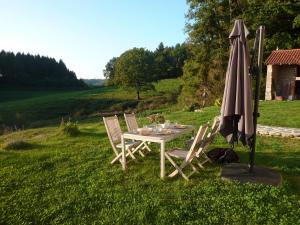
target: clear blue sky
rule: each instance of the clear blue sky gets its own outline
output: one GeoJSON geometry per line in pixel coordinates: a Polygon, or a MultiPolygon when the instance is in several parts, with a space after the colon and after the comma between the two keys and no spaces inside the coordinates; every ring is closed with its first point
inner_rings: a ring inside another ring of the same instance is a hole
{"type": "Polygon", "coordinates": [[[186,21],[185,16],[187,9],[186,0],[180,0],[61,0],[0,0],[0,49],[7,51],[20,52],[43,55],[56,58],[57,60],[61,59],[66,63],[67,67],[75,72],[79,78],[102,78],[102,71],[109,59],[115,56],[119,56],[124,51],[134,47],[144,47],[150,50],[154,50],[161,41],[168,46],[185,41],[184,26],[186,21]]]}

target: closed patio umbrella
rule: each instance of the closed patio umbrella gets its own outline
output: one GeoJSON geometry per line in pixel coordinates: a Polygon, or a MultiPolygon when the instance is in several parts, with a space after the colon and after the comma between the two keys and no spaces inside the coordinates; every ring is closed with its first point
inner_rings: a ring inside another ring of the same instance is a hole
{"type": "Polygon", "coordinates": [[[251,146],[251,142],[254,132],[253,117],[252,92],[251,77],[249,73],[250,61],[249,51],[247,45],[247,37],[249,33],[242,20],[236,20],[232,31],[229,36],[231,47],[230,55],[226,75],[225,86],[221,110],[220,127],[220,133],[225,137],[228,142],[233,145],[235,141],[240,140],[245,145],[251,146]]]}
{"type": "Polygon", "coordinates": [[[258,112],[260,78],[262,69],[263,49],[263,43],[265,28],[261,25],[257,31],[252,54],[251,63],[247,43],[247,36],[249,33],[242,20],[236,20],[230,36],[231,50],[226,75],[225,86],[221,110],[220,125],[220,132],[232,146],[239,139],[244,145],[248,145],[250,149],[249,166],[242,163],[235,163],[227,164],[222,167],[221,177],[225,179],[236,179],[242,182],[264,183],[278,186],[281,182],[281,178],[280,174],[264,167],[254,166],[254,160],[256,141],[256,132],[258,112]],[[251,77],[249,73],[251,65],[251,72],[255,78],[255,98],[253,107],[251,77]],[[257,63],[255,59],[257,49],[258,51],[257,63]]]}

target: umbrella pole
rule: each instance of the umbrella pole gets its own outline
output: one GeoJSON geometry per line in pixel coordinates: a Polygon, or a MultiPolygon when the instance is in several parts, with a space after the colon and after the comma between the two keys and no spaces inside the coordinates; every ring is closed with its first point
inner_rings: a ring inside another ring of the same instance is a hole
{"type": "Polygon", "coordinates": [[[259,29],[259,41],[258,58],[257,67],[258,69],[256,73],[256,81],[255,90],[254,109],[253,115],[254,131],[253,140],[252,144],[250,148],[250,163],[249,172],[252,173],[254,168],[254,162],[256,143],[256,137],[257,123],[257,119],[259,115],[258,110],[259,103],[260,85],[260,80],[262,71],[263,51],[263,43],[265,31],[265,27],[264,26],[260,26],[259,29]]]}

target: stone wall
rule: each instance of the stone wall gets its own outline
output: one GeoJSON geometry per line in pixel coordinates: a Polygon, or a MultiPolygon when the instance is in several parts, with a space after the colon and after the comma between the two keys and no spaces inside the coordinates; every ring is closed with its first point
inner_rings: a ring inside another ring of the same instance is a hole
{"type": "Polygon", "coordinates": [[[272,93],[274,88],[273,85],[273,81],[278,75],[278,66],[274,65],[267,65],[267,70],[266,85],[265,96],[265,100],[272,100],[272,93]]]}

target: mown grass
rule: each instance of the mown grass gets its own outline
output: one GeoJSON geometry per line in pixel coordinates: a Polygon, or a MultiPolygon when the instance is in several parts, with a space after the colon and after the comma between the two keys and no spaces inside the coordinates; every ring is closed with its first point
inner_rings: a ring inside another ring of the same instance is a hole
{"type": "Polygon", "coordinates": [[[289,127],[293,127],[300,128],[300,103],[299,99],[294,101],[264,101],[259,103],[259,109],[261,116],[258,122],[262,124],[277,126],[289,127]]]}
{"type": "MultiPolygon", "coordinates": [[[[13,139],[24,138],[34,146],[31,150],[17,151],[0,150],[0,224],[157,224],[297,224],[300,219],[300,171],[299,167],[300,151],[300,140],[265,137],[258,137],[256,164],[269,167],[281,173],[283,177],[283,185],[278,188],[263,185],[245,184],[240,184],[236,182],[224,182],[219,178],[220,167],[216,165],[209,166],[199,174],[195,174],[188,183],[179,177],[162,181],[159,177],[159,153],[158,146],[152,145],[154,151],[145,158],[139,157],[136,162],[130,161],[126,172],[121,171],[121,165],[109,165],[114,155],[109,143],[101,118],[79,122],[80,135],[76,137],[68,137],[60,135],[57,127],[49,127],[27,130],[6,135],[0,137],[0,143],[13,139]]],[[[173,112],[165,113],[166,118],[178,122],[197,126],[213,119],[213,116],[218,114],[218,109],[214,107],[206,108],[203,113],[181,112],[173,112]]],[[[243,162],[248,162],[248,150],[240,145],[237,150],[243,162]]],[[[166,145],[168,148],[175,146],[182,146],[188,135],[166,145]]],[[[213,146],[227,146],[222,137],[218,137],[213,146]]],[[[147,118],[138,117],[140,126],[147,124],[147,118]]],[[[167,171],[171,171],[172,167],[167,163],[167,171]]],[[[125,124],[121,119],[122,129],[125,130],[125,124]]]]}

